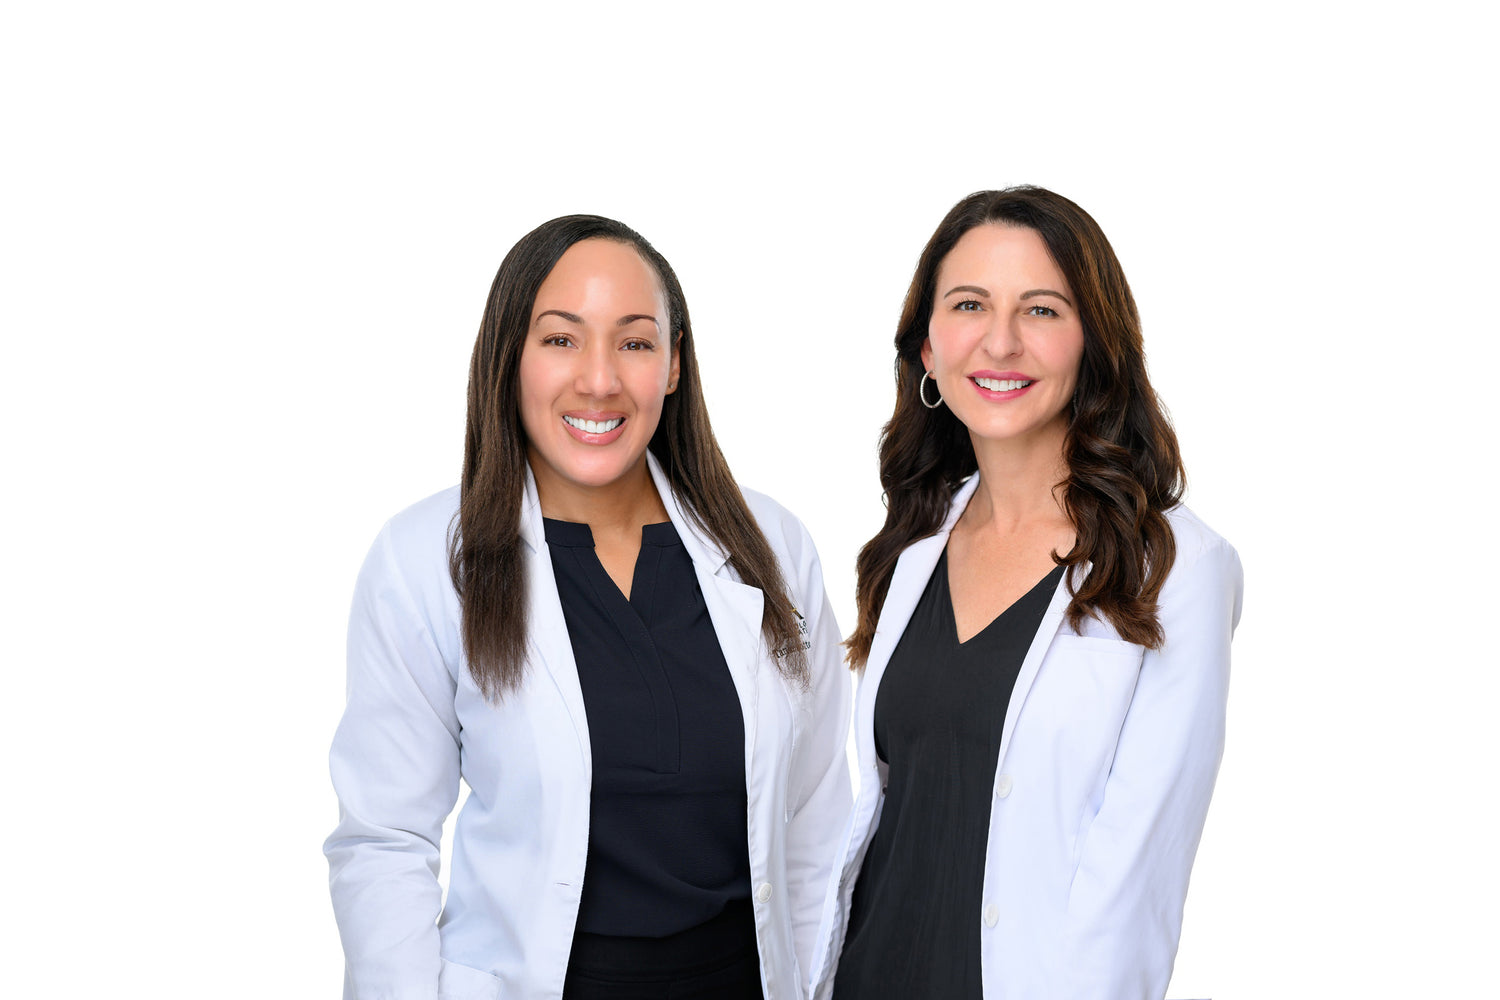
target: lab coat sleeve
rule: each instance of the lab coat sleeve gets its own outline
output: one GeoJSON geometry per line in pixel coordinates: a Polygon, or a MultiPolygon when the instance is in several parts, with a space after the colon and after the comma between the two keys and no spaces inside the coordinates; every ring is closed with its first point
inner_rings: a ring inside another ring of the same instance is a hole
{"type": "Polygon", "coordinates": [[[349,624],[347,702],[330,754],[331,775],[339,800],[340,822],[326,843],[332,900],[346,956],[345,1000],[435,1000],[439,991],[440,941],[436,923],[442,902],[438,877],[442,825],[457,799],[460,766],[459,727],[454,706],[454,684],[428,622],[404,579],[388,525],[378,538],[359,575],[349,624]]]}
{"type": "Polygon", "coordinates": [[[850,704],[850,673],[843,665],[840,633],[824,588],[820,565],[811,539],[799,523],[801,552],[797,561],[803,570],[798,581],[791,581],[804,604],[811,648],[807,650],[810,673],[810,718],[795,749],[794,780],[789,790],[786,856],[795,952],[803,977],[811,973],[826,890],[852,802],[851,785],[845,748],[848,732],[850,704]]]}
{"type": "Polygon", "coordinates": [[[1234,549],[1216,537],[1192,541],[1197,551],[1186,551],[1179,536],[1179,553],[1158,605],[1166,640],[1159,650],[1145,652],[1097,815],[1085,835],[1069,894],[1066,926],[1057,971],[1061,983],[1054,996],[1076,1000],[1161,1000],[1167,989],[1177,949],[1190,871],[1200,839],[1223,750],[1231,637],[1240,615],[1243,573],[1234,549]]]}

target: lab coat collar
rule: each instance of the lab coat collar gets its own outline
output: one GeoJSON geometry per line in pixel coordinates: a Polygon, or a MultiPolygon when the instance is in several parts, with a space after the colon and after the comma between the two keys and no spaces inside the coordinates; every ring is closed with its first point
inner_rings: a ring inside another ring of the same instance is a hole
{"type": "MultiPolygon", "coordinates": [[[[935,534],[911,544],[899,558],[877,627],[867,664],[866,684],[872,693],[859,707],[858,725],[869,731],[873,723],[873,698],[895,646],[902,636],[953,529],[978,487],[980,478],[977,472],[955,492],[944,524],[935,534]]],[[[1056,589],[1025,657],[1008,704],[1000,748],[1000,762],[1003,766],[1015,726],[1047,650],[1061,627],[1071,598],[1066,572],[1056,589]]],[[[1075,581],[1081,581],[1088,574],[1089,564],[1073,570],[1075,581]]],[[[866,748],[862,741],[861,750],[870,752],[872,760],[862,762],[866,767],[873,766],[873,744],[866,748]]]]}
{"type": "Polygon", "coordinates": [[[1007,707],[997,759],[996,781],[1004,769],[1018,719],[1040,670],[1042,662],[1055,637],[1063,626],[1066,610],[1071,601],[1071,594],[1068,586],[1069,572],[1074,572],[1076,580],[1080,582],[1086,577],[1090,564],[1085,564],[1062,575],[1020,667],[1007,707]]]}
{"type": "Polygon", "coordinates": [[[703,597],[741,702],[745,721],[747,774],[753,763],[753,742],[749,735],[757,731],[758,694],[755,679],[761,665],[760,627],[764,605],[764,593],[759,589],[741,582],[732,572],[725,572],[728,561],[727,551],[704,531],[686,507],[680,504],[664,471],[654,454],[647,450],[647,461],[660,498],[697,572],[703,597]]]}
{"type": "Polygon", "coordinates": [[[943,524],[936,533],[911,544],[902,553],[894,570],[867,661],[868,682],[877,686],[890,656],[903,633],[945,546],[950,533],[978,486],[979,477],[976,472],[955,493],[943,524]]]}
{"type": "MultiPolygon", "coordinates": [[[[1063,626],[1067,608],[1072,599],[1068,585],[1069,573],[1065,572],[1056,587],[1021,665],[1008,702],[997,761],[997,776],[1003,771],[1018,719],[1040,670],[1042,662],[1054,639],[1063,626]]],[[[956,494],[943,527],[935,538],[939,539],[923,572],[901,620],[901,627],[894,635],[899,639],[954,526],[978,487],[980,476],[977,471],[956,494]]],[[[1092,564],[1086,563],[1071,570],[1076,585],[1086,578],[1092,564]]]]}
{"type": "Polygon", "coordinates": [[[534,552],[542,551],[545,538],[543,519],[534,476],[528,461],[523,463],[524,469],[523,493],[520,520],[520,533],[523,541],[534,552]]]}
{"type": "Polygon", "coordinates": [[[701,528],[696,519],[678,501],[671,484],[655,455],[648,450],[646,454],[647,462],[659,496],[691,559],[710,574],[717,574],[728,561],[728,553],[701,528]]]}
{"type": "MultiPolygon", "coordinates": [[[[647,451],[647,463],[662,502],[694,566],[703,597],[741,703],[745,723],[747,775],[754,767],[753,736],[757,731],[758,693],[756,678],[759,671],[762,646],[760,635],[764,595],[759,589],[740,582],[732,573],[721,573],[729,561],[725,550],[705,534],[677,499],[656,457],[647,451]]],[[[521,512],[521,535],[532,551],[530,557],[535,589],[532,598],[531,645],[563,695],[584,754],[588,756],[587,716],[565,620],[557,594],[534,477],[528,463],[521,512]]]]}
{"type": "MultiPolygon", "coordinates": [[[[740,582],[731,575],[719,575],[728,562],[726,552],[706,536],[678,502],[656,457],[647,451],[648,466],[665,509],[693,563],[704,599],[742,704],[747,738],[747,772],[753,761],[751,738],[757,730],[758,697],[755,679],[758,674],[763,593],[740,582]]],[[[529,550],[528,557],[532,584],[529,637],[533,657],[540,662],[557,687],[569,713],[585,760],[590,756],[586,709],[564,615],[557,592],[534,475],[528,463],[525,470],[519,532],[529,550]]]]}

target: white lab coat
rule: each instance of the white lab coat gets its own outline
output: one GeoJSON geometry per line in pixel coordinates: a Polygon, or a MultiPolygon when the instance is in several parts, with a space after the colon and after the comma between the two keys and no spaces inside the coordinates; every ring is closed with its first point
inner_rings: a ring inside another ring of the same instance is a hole
{"type": "MultiPolygon", "coordinates": [[[[1231,637],[1241,611],[1242,571],[1234,549],[1181,505],[1168,514],[1178,551],[1158,604],[1166,642],[1156,651],[1123,641],[1110,625],[1088,618],[1080,635],[1066,625],[1067,581],[1059,584],[1020,669],[1004,720],[990,814],[980,910],[972,915],[980,928],[983,995],[989,1000],[1160,1000],[1167,988],[1179,938],[1185,893],[1222,753],[1231,637]]],[[[874,707],[884,671],[957,521],[978,485],[977,473],[958,492],[941,531],[906,548],[895,569],[854,705],[860,788],[826,904],[815,978],[817,998],[831,996],[854,888],[880,815],[887,772],[874,747],[874,707]]]]}
{"type": "MultiPolygon", "coordinates": [[[[460,603],[449,578],[446,540],[459,500],[455,487],[399,513],[382,529],[359,575],[349,629],[347,706],[329,755],[342,818],[326,843],[332,898],[346,956],[345,1000],[536,1000],[560,997],[577,916],[589,840],[591,753],[583,696],[555,582],[533,480],[528,471],[521,527],[530,598],[529,651],[524,682],[497,705],[486,701],[473,683],[460,643],[460,603]],[[457,821],[448,899],[443,905],[438,878],[441,829],[458,796],[460,777],[472,791],[457,821]]],[[[824,893],[852,797],[844,750],[850,687],[814,547],[801,523],[770,499],[746,490],[745,497],[779,561],[795,606],[804,618],[812,684],[809,690],[783,678],[761,638],[762,591],[738,582],[722,551],[679,508],[654,458],[649,459],[657,489],[689,555],[741,702],[744,720],[749,858],[756,933],[766,996],[773,1000],[805,997],[824,893]]]]}

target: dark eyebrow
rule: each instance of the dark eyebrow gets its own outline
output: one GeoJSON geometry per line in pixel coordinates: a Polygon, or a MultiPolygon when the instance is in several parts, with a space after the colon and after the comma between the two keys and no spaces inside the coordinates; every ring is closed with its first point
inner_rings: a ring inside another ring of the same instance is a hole
{"type": "MultiPolygon", "coordinates": [[[[537,315],[536,319],[538,323],[544,316],[555,315],[571,323],[582,326],[584,322],[582,316],[558,309],[548,309],[537,315]]],[[[649,320],[660,327],[655,317],[648,314],[632,314],[621,317],[617,322],[617,326],[624,327],[635,321],[643,319],[649,320]]]]}
{"type": "Polygon", "coordinates": [[[1040,296],[1052,296],[1062,300],[1071,307],[1076,308],[1068,297],[1057,291],[1045,289],[1033,289],[1022,293],[1019,297],[1021,301],[1040,296]]]}
{"type": "Polygon", "coordinates": [[[966,292],[980,295],[985,297],[989,297],[989,292],[985,289],[977,286],[959,285],[949,290],[944,296],[944,299],[958,292],[966,292]]]}

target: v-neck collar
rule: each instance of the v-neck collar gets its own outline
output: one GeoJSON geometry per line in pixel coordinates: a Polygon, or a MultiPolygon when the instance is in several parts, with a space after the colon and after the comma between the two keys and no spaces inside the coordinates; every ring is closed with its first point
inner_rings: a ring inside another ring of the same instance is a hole
{"type": "Polygon", "coordinates": [[[1052,569],[1023,594],[1014,600],[977,631],[967,639],[960,639],[956,616],[956,609],[953,604],[947,547],[945,546],[934,573],[940,575],[940,598],[946,609],[950,636],[956,648],[964,649],[993,629],[1014,609],[1026,603],[1043,587],[1049,584],[1048,591],[1055,590],[1064,567],[1059,566],[1052,569]]]}

